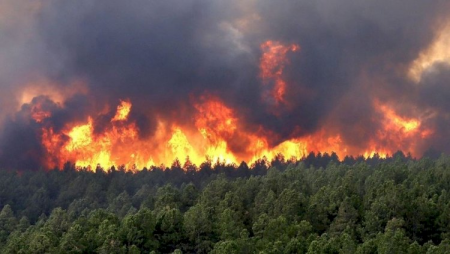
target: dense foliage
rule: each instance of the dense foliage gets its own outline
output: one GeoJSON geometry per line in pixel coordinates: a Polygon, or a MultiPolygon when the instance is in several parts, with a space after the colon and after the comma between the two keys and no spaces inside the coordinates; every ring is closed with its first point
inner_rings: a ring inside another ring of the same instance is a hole
{"type": "Polygon", "coordinates": [[[188,162],[183,166],[176,162],[168,169],[153,168],[135,173],[113,168],[107,173],[101,171],[76,170],[68,163],[63,170],[24,172],[0,171],[0,253],[248,253],[450,253],[450,157],[444,156],[434,159],[415,160],[398,153],[394,158],[365,160],[348,158],[344,163],[339,163],[333,155],[310,156],[299,162],[285,161],[281,156],[272,162],[261,160],[249,167],[244,163],[238,166],[207,162],[197,167],[188,162]]]}

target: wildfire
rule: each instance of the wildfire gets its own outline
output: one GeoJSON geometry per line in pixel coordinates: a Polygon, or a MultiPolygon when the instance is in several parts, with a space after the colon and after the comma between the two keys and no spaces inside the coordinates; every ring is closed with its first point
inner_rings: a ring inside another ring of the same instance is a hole
{"type": "Polygon", "coordinates": [[[386,158],[390,152],[401,150],[414,151],[417,144],[418,137],[425,138],[433,133],[433,131],[422,126],[422,120],[419,118],[410,118],[401,116],[391,107],[376,100],[374,102],[374,106],[382,116],[381,127],[368,145],[370,148],[363,153],[365,158],[372,157],[376,154],[382,158],[386,158]]]}
{"type": "Polygon", "coordinates": [[[52,157],[48,162],[48,167],[60,167],[67,161],[73,161],[79,167],[95,168],[99,165],[106,168],[123,165],[127,168],[140,168],[152,166],[156,163],[168,165],[175,159],[184,160],[188,157],[190,162],[198,165],[207,159],[227,163],[238,163],[243,160],[251,162],[264,157],[270,160],[281,154],[289,158],[299,159],[307,155],[309,151],[338,151],[341,141],[339,137],[330,137],[326,138],[323,131],[312,136],[299,139],[288,140],[276,146],[271,148],[266,136],[243,129],[241,121],[233,110],[225,105],[220,99],[210,96],[207,100],[204,96],[201,102],[195,105],[196,112],[194,129],[172,126],[168,132],[163,130],[169,127],[161,121],[157,131],[158,135],[147,140],[141,140],[138,136],[138,130],[134,122],[122,122],[127,119],[132,107],[131,102],[121,101],[114,116],[106,130],[98,134],[94,132],[95,121],[90,116],[86,123],[69,127],[60,133],[55,133],[52,128],[44,127],[42,131],[42,140],[44,146],[52,157]],[[164,144],[166,146],[158,146],[154,149],[149,148],[151,143],[164,144]],[[239,152],[229,144],[237,143],[241,148],[239,152]]]}
{"type": "Polygon", "coordinates": [[[198,112],[197,117],[195,121],[195,125],[205,138],[210,140],[212,142],[216,142],[222,137],[229,137],[236,131],[237,127],[237,120],[234,116],[232,110],[224,105],[218,100],[212,100],[204,101],[204,103],[195,105],[198,112]]]}
{"type": "Polygon", "coordinates": [[[114,117],[111,121],[122,121],[126,120],[131,110],[131,106],[132,106],[131,102],[127,101],[121,101],[119,106],[117,107],[117,111],[115,116],[114,117]]]}
{"type": "Polygon", "coordinates": [[[68,127],[60,133],[55,133],[52,127],[43,127],[42,134],[42,141],[49,154],[55,155],[49,159],[48,166],[60,167],[67,161],[73,161],[77,166],[95,168],[99,165],[106,168],[123,165],[131,170],[160,164],[169,165],[177,158],[182,161],[188,158],[191,163],[198,165],[207,160],[236,164],[242,161],[252,162],[264,157],[271,160],[282,154],[287,159],[300,159],[307,156],[311,151],[320,152],[335,153],[341,158],[358,151],[367,158],[377,155],[382,158],[399,149],[414,149],[416,136],[431,135],[431,131],[422,127],[420,119],[403,117],[397,114],[393,108],[375,101],[374,105],[383,116],[382,127],[368,145],[366,150],[359,150],[346,146],[339,134],[334,134],[329,130],[325,128],[304,137],[286,140],[273,147],[269,145],[269,135],[264,130],[253,131],[245,129],[243,120],[237,115],[235,111],[218,98],[210,95],[201,98],[195,106],[194,126],[180,126],[166,123],[161,118],[155,136],[148,139],[139,139],[139,131],[134,121],[127,121],[133,105],[130,101],[120,101],[114,116],[103,132],[95,133],[95,122],[93,116],[89,117],[86,123],[68,127]]]}
{"type": "Polygon", "coordinates": [[[420,125],[420,121],[421,120],[412,118],[413,119],[408,119],[397,115],[394,110],[385,105],[380,105],[382,106],[379,106],[380,111],[384,114],[386,122],[387,120],[389,128],[389,129],[393,129],[402,132],[406,134],[411,133],[417,131],[420,125]],[[391,126],[389,126],[390,123],[391,126]]]}
{"type": "Polygon", "coordinates": [[[403,140],[414,140],[418,134],[421,138],[425,138],[434,133],[431,129],[425,128],[422,125],[422,120],[419,118],[411,118],[399,116],[393,109],[386,105],[382,105],[375,101],[375,105],[378,105],[379,110],[383,114],[384,118],[384,131],[394,133],[398,136],[403,140]]]}
{"type": "Polygon", "coordinates": [[[198,156],[196,153],[195,149],[193,148],[185,134],[178,128],[176,128],[173,133],[167,144],[171,151],[173,155],[173,158],[184,159],[185,157],[189,157],[195,159],[193,160],[197,160],[198,156]]]}
{"type": "Polygon", "coordinates": [[[93,140],[92,139],[92,130],[93,132],[92,119],[90,118],[89,117],[88,124],[77,126],[72,129],[67,135],[70,137],[70,142],[64,147],[68,151],[74,151],[85,148],[92,144],[93,140]]]}
{"type": "Polygon", "coordinates": [[[260,62],[260,74],[266,85],[272,84],[273,88],[270,92],[270,97],[274,99],[277,104],[281,103],[285,103],[286,86],[286,82],[283,77],[283,71],[285,67],[289,62],[286,56],[288,52],[296,52],[301,48],[295,44],[289,45],[285,45],[279,42],[275,41],[267,41],[261,45],[261,49],[263,53],[260,62]]]}
{"type": "Polygon", "coordinates": [[[132,149],[138,148],[132,144],[137,141],[138,132],[134,123],[122,125],[116,121],[124,121],[127,117],[132,104],[122,101],[117,108],[117,112],[115,116],[111,121],[112,125],[104,133],[97,135],[94,132],[94,120],[89,116],[87,123],[74,126],[65,130],[60,133],[54,133],[53,129],[44,127],[42,131],[43,144],[49,152],[54,158],[49,161],[49,166],[54,167],[61,167],[65,161],[73,161],[77,166],[94,168],[98,165],[105,167],[124,165],[128,168],[133,168],[136,164],[145,165],[140,157],[135,156],[132,149]],[[62,147],[54,144],[63,142],[61,140],[67,140],[62,147]],[[121,147],[121,145],[130,145],[130,151],[127,146],[121,147]]]}
{"type": "MultiPolygon", "coordinates": [[[[87,93],[86,86],[76,83],[63,90],[52,89],[54,85],[45,81],[43,85],[32,85],[28,92],[22,94],[21,100],[30,100],[30,118],[42,126],[40,133],[43,145],[48,154],[47,167],[62,167],[65,162],[70,161],[79,167],[95,168],[100,166],[106,169],[112,166],[124,166],[129,169],[139,169],[156,165],[171,165],[176,158],[180,161],[188,160],[190,164],[199,165],[206,160],[237,164],[243,161],[251,163],[264,157],[271,160],[282,154],[285,158],[297,160],[307,156],[310,152],[335,153],[342,159],[347,155],[362,155],[367,158],[375,156],[384,157],[398,150],[415,151],[417,144],[417,137],[426,138],[434,132],[424,127],[420,118],[405,117],[397,113],[393,106],[374,100],[373,107],[378,111],[376,131],[363,146],[346,144],[345,138],[330,124],[326,124],[314,132],[300,137],[285,138],[285,140],[275,139],[276,134],[264,129],[264,127],[252,125],[232,107],[228,105],[219,97],[206,92],[192,103],[191,122],[182,122],[162,114],[157,117],[154,134],[141,138],[141,130],[132,115],[133,105],[129,99],[120,100],[117,105],[105,105],[106,110],[99,112],[93,112],[85,118],[85,122],[68,122],[57,131],[46,119],[52,118],[52,109],[64,107],[65,98],[77,93],[87,93]],[[111,117],[105,122],[97,119],[105,119],[106,115],[111,117]],[[41,92],[43,96],[32,97],[41,92]],[[115,111],[109,112],[112,107],[115,111]]],[[[261,45],[262,55],[260,59],[260,76],[268,90],[263,96],[269,103],[274,102],[274,112],[276,113],[280,104],[287,105],[286,99],[287,83],[283,74],[284,68],[289,62],[286,54],[297,51],[301,48],[295,44],[288,45],[275,41],[267,41],[261,45]]]]}

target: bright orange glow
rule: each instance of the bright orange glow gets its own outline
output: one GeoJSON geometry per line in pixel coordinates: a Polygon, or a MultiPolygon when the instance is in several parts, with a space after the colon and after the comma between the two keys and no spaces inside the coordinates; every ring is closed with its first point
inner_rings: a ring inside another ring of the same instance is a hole
{"type": "Polygon", "coordinates": [[[92,120],[90,117],[87,124],[74,127],[67,135],[70,137],[70,142],[64,147],[68,151],[75,151],[79,149],[84,148],[92,144],[93,140],[92,139],[92,130],[93,132],[92,120]]]}
{"type": "Polygon", "coordinates": [[[53,128],[43,128],[42,135],[42,141],[49,154],[56,155],[47,164],[52,167],[61,167],[67,161],[74,161],[78,167],[96,168],[98,164],[106,169],[110,167],[123,165],[127,168],[134,170],[155,165],[170,165],[177,158],[182,162],[188,158],[191,163],[199,165],[206,160],[237,164],[241,161],[253,162],[264,157],[269,161],[282,154],[284,158],[297,160],[307,156],[310,152],[335,153],[342,159],[347,155],[362,155],[367,158],[377,156],[384,158],[400,149],[414,150],[415,142],[417,135],[423,137],[433,134],[431,130],[421,128],[421,119],[403,117],[397,114],[392,107],[375,101],[374,106],[383,116],[382,127],[364,149],[346,146],[340,135],[324,128],[309,135],[299,138],[288,139],[273,147],[269,145],[271,135],[261,131],[253,132],[244,128],[244,123],[233,110],[216,97],[210,95],[201,98],[195,106],[194,128],[167,124],[164,120],[160,120],[154,136],[143,140],[139,138],[139,131],[134,122],[126,122],[117,119],[127,119],[129,113],[132,106],[130,102],[121,101],[117,107],[117,111],[109,126],[99,133],[94,133],[94,120],[90,116],[86,123],[69,127],[61,133],[54,133],[53,128]]]}
{"type": "Polygon", "coordinates": [[[120,105],[117,107],[117,111],[115,116],[114,117],[111,121],[121,121],[126,120],[131,110],[132,105],[131,102],[127,101],[121,101],[120,105]]]}
{"type": "MultiPolygon", "coordinates": [[[[66,160],[74,161],[77,166],[94,168],[98,165],[108,168],[112,166],[117,166],[124,165],[128,168],[133,168],[138,165],[143,167],[148,165],[147,163],[151,162],[151,158],[147,158],[145,162],[141,156],[136,156],[134,150],[138,151],[143,149],[138,146],[138,131],[134,123],[124,125],[114,121],[111,126],[98,136],[94,132],[94,123],[92,118],[89,118],[87,123],[74,126],[59,134],[55,134],[51,129],[43,129],[43,144],[51,154],[61,159],[54,165],[50,163],[53,167],[57,166],[61,167],[66,160]],[[55,140],[62,140],[67,139],[62,148],[53,145],[55,140]]],[[[118,112],[123,108],[119,105],[118,112]]]]}
{"type": "Polygon", "coordinates": [[[176,158],[182,160],[188,157],[193,158],[197,162],[198,156],[194,148],[193,148],[185,134],[179,128],[175,128],[171,137],[167,143],[168,146],[173,155],[173,158],[176,158]]]}
{"type": "MultiPolygon", "coordinates": [[[[87,116],[84,122],[68,123],[58,132],[45,121],[51,117],[51,110],[45,108],[44,101],[33,100],[38,95],[45,95],[44,99],[53,101],[53,107],[63,107],[65,99],[78,93],[87,93],[86,86],[79,82],[58,90],[54,84],[44,81],[30,84],[26,92],[19,95],[21,103],[33,102],[30,109],[31,118],[42,126],[41,136],[43,145],[49,155],[46,167],[62,167],[66,161],[74,162],[76,166],[94,169],[98,166],[107,169],[113,166],[124,166],[128,169],[135,170],[156,165],[171,165],[176,158],[182,163],[187,160],[197,166],[206,160],[230,164],[238,164],[242,161],[252,163],[264,157],[269,161],[282,155],[289,160],[298,160],[307,156],[310,152],[335,153],[341,159],[348,155],[362,155],[367,158],[377,156],[383,158],[399,150],[415,153],[418,143],[418,138],[426,138],[433,134],[433,130],[425,128],[420,117],[407,117],[399,114],[395,106],[375,100],[373,106],[377,113],[372,132],[361,131],[360,135],[369,135],[362,144],[347,144],[344,136],[332,122],[326,124],[326,119],[321,127],[307,135],[287,137],[283,138],[261,126],[254,126],[237,111],[218,97],[207,93],[196,99],[191,109],[189,120],[179,121],[174,116],[161,114],[156,117],[152,134],[143,137],[140,127],[130,114],[133,106],[131,100],[120,100],[119,105],[104,105],[104,108],[87,116]],[[111,116],[109,109],[115,108],[114,116],[103,122],[105,115],[111,116]]],[[[260,45],[263,53],[260,59],[260,75],[265,86],[269,88],[264,98],[274,103],[274,113],[278,113],[280,104],[289,105],[286,98],[288,86],[282,71],[289,62],[286,54],[300,50],[297,44],[287,45],[274,41],[268,41],[260,45]]]]}
{"type": "Polygon", "coordinates": [[[269,84],[273,82],[273,87],[270,93],[271,98],[274,99],[277,104],[285,101],[286,87],[286,82],[283,77],[283,71],[285,67],[289,62],[286,56],[288,52],[295,52],[301,48],[295,44],[289,45],[285,45],[279,42],[275,41],[267,41],[261,45],[261,50],[264,52],[260,60],[260,68],[261,76],[265,84],[269,84]]]}
{"type": "MultiPolygon", "coordinates": [[[[270,147],[268,137],[262,134],[253,133],[243,129],[241,121],[233,110],[225,105],[221,100],[213,96],[204,97],[194,106],[197,111],[195,118],[195,129],[178,126],[168,126],[164,121],[160,121],[155,136],[148,140],[141,140],[138,136],[138,130],[135,124],[116,120],[110,121],[111,125],[99,134],[94,133],[94,120],[90,116],[86,123],[70,127],[61,133],[54,133],[53,128],[43,128],[42,136],[43,144],[50,154],[55,155],[53,160],[49,161],[47,166],[54,167],[61,167],[67,161],[74,161],[77,167],[96,168],[98,164],[106,169],[110,167],[123,165],[129,169],[136,169],[160,164],[169,165],[177,158],[182,162],[188,158],[190,162],[199,165],[207,159],[214,162],[218,161],[228,164],[237,164],[244,160],[250,163],[264,157],[271,160],[281,154],[289,159],[300,159],[308,155],[310,151],[332,152],[336,151],[339,156],[345,156],[346,150],[342,148],[342,142],[340,136],[327,136],[323,130],[307,137],[287,140],[274,147],[270,147]],[[230,143],[237,143],[240,148],[239,152],[233,150],[230,143]]],[[[124,103],[123,100],[118,107],[114,118],[126,119],[127,115],[122,113],[131,109],[131,102],[124,103]]]]}
{"type": "Polygon", "coordinates": [[[383,114],[384,115],[389,129],[394,129],[402,132],[406,134],[411,133],[417,131],[420,126],[420,120],[411,118],[411,119],[404,118],[397,115],[394,110],[385,105],[381,105],[380,104],[379,109],[383,114]],[[391,125],[393,126],[389,126],[389,124],[391,125]]]}
{"type": "Polygon", "coordinates": [[[377,101],[374,101],[374,106],[382,116],[381,124],[381,128],[377,131],[376,136],[373,137],[367,146],[367,149],[363,152],[364,158],[373,157],[376,153],[380,158],[385,158],[390,154],[399,150],[414,152],[416,148],[417,142],[419,137],[425,138],[433,133],[433,131],[422,126],[422,120],[419,118],[413,118],[401,116],[390,106],[377,101]]]}
{"type": "Polygon", "coordinates": [[[376,156],[377,154],[379,158],[387,158],[388,154],[388,152],[384,151],[367,151],[365,152],[364,152],[363,156],[366,158],[372,158],[376,156]]]}
{"type": "Polygon", "coordinates": [[[345,148],[341,150],[342,142],[340,136],[335,136],[327,137],[324,131],[320,131],[316,133],[302,138],[293,139],[285,141],[273,148],[269,147],[266,140],[260,139],[255,146],[259,148],[255,154],[255,155],[250,161],[254,161],[264,156],[270,160],[274,159],[278,154],[282,154],[285,158],[290,159],[298,160],[302,158],[307,156],[311,152],[320,152],[325,153],[325,152],[330,154],[334,152],[339,156],[346,157],[345,148]]]}
{"type": "Polygon", "coordinates": [[[218,141],[222,137],[229,137],[236,131],[237,127],[237,120],[234,116],[232,110],[224,105],[218,100],[212,98],[211,100],[203,102],[205,103],[195,105],[198,112],[195,122],[195,125],[205,138],[213,142],[218,141]]]}

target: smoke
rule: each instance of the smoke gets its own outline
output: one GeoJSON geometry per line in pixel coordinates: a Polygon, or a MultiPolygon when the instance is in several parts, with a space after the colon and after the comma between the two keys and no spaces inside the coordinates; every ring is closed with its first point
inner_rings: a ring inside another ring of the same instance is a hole
{"type": "MultiPolygon", "coordinates": [[[[84,0],[74,1],[23,1],[0,1],[0,26],[0,163],[10,167],[32,168],[40,164],[45,152],[39,143],[39,128],[44,124],[51,125],[56,131],[66,125],[84,121],[93,112],[97,112],[94,129],[98,134],[105,130],[119,100],[128,99],[134,103],[130,119],[138,124],[140,138],[150,138],[155,134],[158,117],[179,124],[193,125],[194,105],[205,95],[216,96],[235,111],[239,119],[245,119],[241,127],[250,133],[270,133],[269,142],[274,146],[287,139],[302,137],[325,128],[330,134],[339,134],[343,142],[349,146],[349,153],[358,151],[374,141],[383,142],[377,136],[383,124],[381,112],[374,106],[374,101],[390,105],[403,117],[421,117],[423,128],[431,128],[435,132],[415,145],[418,154],[431,147],[449,152],[448,132],[449,120],[448,86],[450,79],[450,67],[444,63],[435,63],[417,83],[408,74],[408,69],[417,58],[431,46],[441,31],[441,27],[450,12],[448,1],[432,1],[412,0],[407,3],[399,0],[338,1],[328,0],[313,1],[267,0],[226,1],[186,0],[149,1],[145,0],[96,2],[84,0]],[[276,104],[264,99],[265,87],[260,75],[261,44],[268,40],[278,41],[287,45],[296,44],[302,49],[287,54],[288,62],[283,71],[287,91],[284,103],[276,104]],[[30,108],[44,103],[52,116],[39,125],[31,121],[30,108]]],[[[238,153],[245,151],[242,137],[230,138],[231,149],[238,153]]]]}

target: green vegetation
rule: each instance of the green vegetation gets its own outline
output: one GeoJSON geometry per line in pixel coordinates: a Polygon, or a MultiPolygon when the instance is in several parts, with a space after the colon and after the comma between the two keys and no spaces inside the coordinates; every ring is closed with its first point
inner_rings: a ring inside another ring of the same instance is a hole
{"type": "Polygon", "coordinates": [[[0,170],[0,253],[362,253],[450,253],[450,157],[444,156],[434,159],[413,160],[400,153],[394,157],[384,160],[377,158],[369,160],[351,159],[341,164],[332,156],[311,156],[300,162],[286,162],[281,156],[272,162],[262,160],[249,167],[243,162],[239,167],[207,162],[197,167],[188,163],[182,166],[177,162],[166,170],[155,168],[134,173],[113,169],[106,173],[100,170],[93,172],[85,170],[77,171],[69,164],[61,171],[12,172],[0,170]]]}

